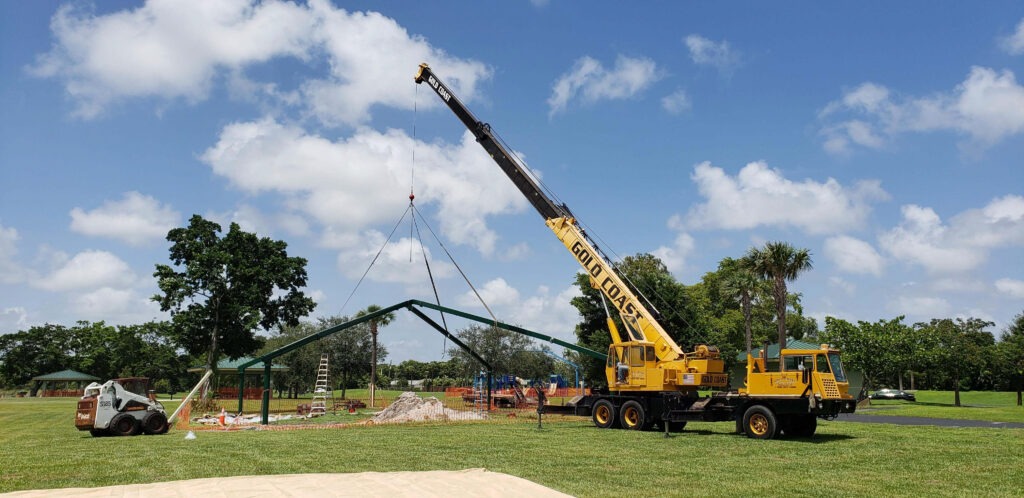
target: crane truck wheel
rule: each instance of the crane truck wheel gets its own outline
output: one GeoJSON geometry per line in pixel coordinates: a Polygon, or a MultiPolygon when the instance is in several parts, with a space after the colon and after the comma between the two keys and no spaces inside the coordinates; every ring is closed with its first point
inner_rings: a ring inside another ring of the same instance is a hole
{"type": "Polygon", "coordinates": [[[127,413],[122,413],[115,416],[111,421],[108,429],[113,435],[120,436],[133,436],[138,434],[140,429],[139,421],[131,415],[127,413]]]}
{"type": "Polygon", "coordinates": [[[615,426],[617,421],[615,408],[611,401],[604,399],[599,399],[594,405],[592,418],[596,427],[603,429],[611,428],[615,426]]]}
{"type": "Polygon", "coordinates": [[[158,412],[151,412],[142,420],[142,429],[144,433],[148,435],[163,434],[168,431],[168,424],[166,416],[162,413],[158,412]]]}
{"type": "Polygon", "coordinates": [[[744,431],[748,437],[758,439],[771,439],[776,436],[778,429],[778,425],[777,420],[773,412],[768,408],[762,405],[753,405],[746,410],[743,419],[743,423],[744,431]]]}
{"type": "Polygon", "coordinates": [[[630,400],[623,404],[620,410],[619,418],[621,428],[629,430],[645,430],[650,426],[646,421],[646,413],[642,405],[638,402],[634,400],[630,400]]]}

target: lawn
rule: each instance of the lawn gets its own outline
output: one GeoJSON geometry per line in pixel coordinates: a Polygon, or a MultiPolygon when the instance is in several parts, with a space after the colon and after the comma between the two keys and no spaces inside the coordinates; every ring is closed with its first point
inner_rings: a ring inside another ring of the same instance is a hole
{"type": "Polygon", "coordinates": [[[950,391],[917,391],[916,394],[917,402],[889,400],[872,400],[870,408],[858,409],[859,413],[879,415],[905,416],[973,420],[983,420],[999,422],[1013,422],[1024,423],[1024,408],[1016,406],[1016,393],[1008,392],[985,392],[961,391],[961,407],[954,406],[954,393],[950,391]]]}
{"type": "Polygon", "coordinates": [[[341,429],[278,431],[198,431],[196,440],[185,440],[183,431],[173,430],[166,435],[123,438],[93,438],[73,428],[74,399],[0,399],[0,492],[26,489],[97,486],[237,475],[369,471],[486,469],[515,475],[576,496],[676,495],[699,496],[748,495],[961,496],[968,493],[986,496],[1019,496],[1024,484],[1024,429],[954,429],[822,421],[814,439],[757,441],[732,434],[732,423],[691,423],[685,432],[666,439],[661,433],[595,429],[588,420],[547,421],[539,431],[535,421],[356,427],[341,429]]]}

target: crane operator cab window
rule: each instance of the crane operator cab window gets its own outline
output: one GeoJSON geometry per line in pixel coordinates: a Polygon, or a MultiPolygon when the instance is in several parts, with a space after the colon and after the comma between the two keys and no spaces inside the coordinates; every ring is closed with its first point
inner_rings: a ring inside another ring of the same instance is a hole
{"type": "Polygon", "coordinates": [[[814,363],[814,356],[810,355],[788,355],[784,357],[785,371],[800,371],[813,369],[814,363]]]}
{"type": "Polygon", "coordinates": [[[614,368],[616,383],[623,384],[627,382],[629,371],[629,348],[620,346],[611,346],[609,350],[606,367],[609,368],[614,368]]]}

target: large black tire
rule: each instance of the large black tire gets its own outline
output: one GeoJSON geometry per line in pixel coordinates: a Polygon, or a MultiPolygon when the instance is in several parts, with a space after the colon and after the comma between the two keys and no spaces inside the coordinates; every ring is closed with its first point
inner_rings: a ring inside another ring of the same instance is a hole
{"type": "Polygon", "coordinates": [[[817,417],[811,414],[788,415],[783,431],[786,436],[800,438],[813,436],[816,430],[817,424],[817,417]]]}
{"type": "Polygon", "coordinates": [[[142,429],[145,434],[150,435],[163,434],[168,431],[168,422],[166,416],[160,412],[151,412],[142,420],[142,429]]]}
{"type": "Polygon", "coordinates": [[[600,399],[593,405],[592,415],[593,421],[595,426],[602,429],[612,428],[616,426],[617,422],[616,411],[613,404],[608,399],[600,399]]]}
{"type": "Polygon", "coordinates": [[[623,429],[632,430],[647,430],[650,425],[647,421],[646,416],[646,411],[640,403],[634,400],[630,400],[623,404],[619,412],[619,417],[620,425],[623,429]]]}
{"type": "Polygon", "coordinates": [[[112,419],[108,428],[109,432],[116,436],[133,436],[138,434],[140,430],[140,424],[138,420],[128,413],[120,413],[112,419]]]}
{"type": "Polygon", "coordinates": [[[746,410],[743,419],[743,423],[744,431],[749,438],[762,439],[772,439],[777,435],[778,429],[778,425],[776,417],[770,409],[762,405],[753,405],[746,410]]]}

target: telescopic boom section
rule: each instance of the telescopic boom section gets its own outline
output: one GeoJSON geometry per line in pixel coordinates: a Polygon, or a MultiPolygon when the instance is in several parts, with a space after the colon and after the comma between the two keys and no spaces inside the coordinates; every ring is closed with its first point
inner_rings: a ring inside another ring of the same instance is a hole
{"type": "Polygon", "coordinates": [[[558,205],[546,195],[524,169],[494,136],[489,125],[478,120],[431,70],[427,64],[421,64],[414,81],[418,84],[426,82],[475,136],[477,140],[506,174],[544,218],[548,226],[590,275],[594,286],[600,290],[614,305],[622,317],[630,339],[654,343],[656,354],[660,361],[671,361],[684,357],[683,352],[632,291],[617,274],[611,264],[587,237],[565,205],[558,205]]]}
{"type": "Polygon", "coordinates": [[[478,120],[440,80],[431,70],[427,64],[421,64],[420,69],[415,78],[417,84],[426,82],[450,108],[462,122],[475,136],[477,140],[541,215],[545,220],[558,217],[565,216],[564,207],[558,205],[544,193],[536,183],[517,162],[512,159],[512,155],[494,136],[488,124],[478,120]]]}

